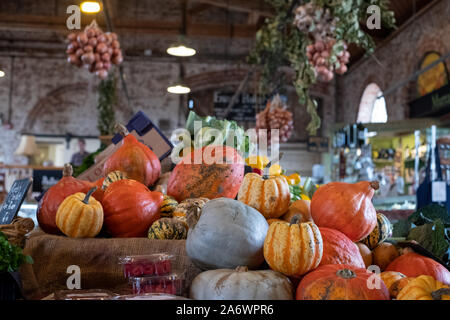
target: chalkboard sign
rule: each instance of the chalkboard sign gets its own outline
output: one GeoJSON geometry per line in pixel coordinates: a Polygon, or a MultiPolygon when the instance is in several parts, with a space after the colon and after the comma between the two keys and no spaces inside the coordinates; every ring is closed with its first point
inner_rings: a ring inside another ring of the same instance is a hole
{"type": "Polygon", "coordinates": [[[307,150],[311,152],[327,152],[329,147],[329,142],[328,138],[324,137],[313,136],[309,136],[307,142],[307,150]]]}
{"type": "Polygon", "coordinates": [[[13,184],[0,210],[0,225],[6,224],[10,224],[16,216],[21,206],[32,183],[31,177],[26,179],[16,180],[13,184]]]}
{"type": "Polygon", "coordinates": [[[234,94],[233,92],[224,92],[214,91],[214,114],[217,118],[222,119],[233,120],[239,122],[255,122],[255,117],[256,115],[255,108],[257,100],[255,95],[246,93],[243,93],[238,96],[230,112],[227,114],[228,105],[232,98],[234,94]]]}
{"type": "Polygon", "coordinates": [[[48,190],[51,186],[55,185],[62,177],[62,170],[33,170],[33,182],[32,191],[35,192],[40,192],[48,190]]]}

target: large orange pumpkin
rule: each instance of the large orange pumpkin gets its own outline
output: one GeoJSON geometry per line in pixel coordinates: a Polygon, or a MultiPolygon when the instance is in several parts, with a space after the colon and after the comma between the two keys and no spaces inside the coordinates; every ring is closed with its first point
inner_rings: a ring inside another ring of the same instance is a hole
{"type": "Polygon", "coordinates": [[[365,268],[365,263],[356,244],[352,242],[349,238],[342,233],[336,230],[328,228],[319,227],[323,242],[323,256],[320,265],[335,264],[342,264],[351,265],[360,268],[365,268]]]}
{"type": "Polygon", "coordinates": [[[180,202],[189,198],[206,198],[211,199],[223,197],[234,199],[236,196],[243,179],[244,173],[244,162],[242,158],[234,148],[224,146],[210,145],[199,149],[195,150],[188,155],[184,156],[171,173],[167,187],[167,194],[173,197],[180,202]]]}
{"type": "Polygon", "coordinates": [[[159,192],[153,192],[141,183],[134,180],[125,179],[114,182],[106,189],[102,203],[104,211],[104,221],[106,228],[111,235],[115,237],[146,237],[148,230],[154,221],[160,218],[160,214],[159,210],[163,200],[163,194],[159,192]]]}
{"type": "Polygon", "coordinates": [[[136,139],[133,135],[129,134],[127,130],[124,126],[119,125],[115,128],[125,137],[120,141],[121,146],[106,161],[103,168],[104,176],[106,176],[113,171],[120,171],[124,173],[127,178],[141,182],[146,186],[150,186],[158,180],[161,172],[161,164],[158,158],[151,149],[136,139]]]}
{"type": "Polygon", "coordinates": [[[266,178],[256,173],[246,173],[238,194],[238,200],[258,210],[266,219],[273,218],[278,218],[284,214],[288,210],[290,203],[290,195],[289,186],[285,178],[278,176],[270,176],[266,178]]]}
{"type": "Polygon", "coordinates": [[[338,230],[345,234],[351,240],[356,242],[364,238],[371,233],[377,223],[377,218],[375,209],[371,201],[375,191],[379,187],[378,182],[371,182],[364,181],[354,184],[339,182],[332,182],[322,186],[314,193],[311,202],[311,215],[315,223],[320,227],[326,227],[338,230]]]}
{"type": "Polygon", "coordinates": [[[65,198],[77,192],[87,193],[93,186],[91,182],[75,179],[77,178],[72,177],[73,170],[71,164],[64,164],[63,177],[54,185],[47,190],[42,198],[39,202],[37,212],[37,218],[40,228],[47,233],[54,234],[61,234],[61,232],[57,226],[55,219],[58,208],[65,198]]]}
{"type": "Polygon", "coordinates": [[[397,258],[393,261],[387,266],[386,271],[395,271],[400,272],[408,277],[417,277],[421,275],[430,275],[438,281],[450,286],[450,271],[443,266],[439,263],[432,259],[415,253],[406,253],[397,258]]]}
{"type": "Polygon", "coordinates": [[[297,289],[296,296],[296,300],[389,300],[389,292],[385,285],[378,275],[367,271],[366,269],[347,265],[323,265],[306,275],[301,281],[297,289]],[[374,288],[369,288],[368,283],[372,283],[373,277],[378,277],[378,281],[374,281],[374,288]],[[376,288],[377,283],[380,288],[376,288]]]}
{"type": "Polygon", "coordinates": [[[269,227],[264,243],[264,250],[263,248],[264,257],[271,269],[278,271],[288,276],[293,276],[297,277],[302,275],[317,267],[322,259],[323,249],[322,238],[318,228],[313,222],[300,223],[296,215],[290,223],[284,221],[280,222],[273,222],[269,227]]]}

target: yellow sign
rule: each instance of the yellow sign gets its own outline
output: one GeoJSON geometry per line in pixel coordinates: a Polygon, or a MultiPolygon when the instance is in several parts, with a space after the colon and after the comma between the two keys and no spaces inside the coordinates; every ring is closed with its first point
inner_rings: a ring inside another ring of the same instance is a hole
{"type": "MultiPolygon", "coordinates": [[[[417,86],[418,92],[421,97],[431,92],[440,88],[448,83],[448,76],[445,64],[442,62],[423,73],[418,77],[417,86]]],[[[440,54],[432,52],[427,54],[422,61],[419,69],[423,69],[435,61],[440,59],[440,54]]]]}

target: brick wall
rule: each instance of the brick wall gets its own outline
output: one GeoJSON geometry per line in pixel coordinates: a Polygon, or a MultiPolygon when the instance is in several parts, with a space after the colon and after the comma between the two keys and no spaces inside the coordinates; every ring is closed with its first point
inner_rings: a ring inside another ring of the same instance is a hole
{"type": "MultiPolygon", "coordinates": [[[[337,121],[347,123],[356,122],[358,109],[363,92],[367,85],[374,82],[384,91],[400,81],[406,79],[416,71],[424,54],[430,51],[437,51],[443,55],[450,51],[450,25],[449,21],[450,9],[450,0],[441,0],[410,24],[387,43],[375,51],[375,58],[368,58],[351,68],[347,74],[339,78],[337,86],[337,121]]],[[[408,102],[415,98],[415,82],[410,83],[386,97],[388,120],[401,120],[409,117],[408,102]]]]}

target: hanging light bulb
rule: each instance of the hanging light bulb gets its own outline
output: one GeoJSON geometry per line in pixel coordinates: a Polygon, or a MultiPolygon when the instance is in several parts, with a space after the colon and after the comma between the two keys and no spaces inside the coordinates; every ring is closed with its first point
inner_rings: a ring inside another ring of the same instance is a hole
{"type": "Polygon", "coordinates": [[[86,1],[82,3],[81,3],[80,7],[82,12],[87,13],[98,13],[101,9],[100,4],[96,1],[86,1]]]}
{"type": "Polygon", "coordinates": [[[5,76],[5,72],[4,71],[0,69],[0,78],[4,77],[5,76]]]}
{"type": "Polygon", "coordinates": [[[182,11],[183,9],[182,20],[182,27],[180,31],[180,38],[178,42],[178,43],[172,45],[165,51],[169,54],[173,56],[184,57],[188,57],[192,56],[196,54],[196,50],[188,46],[187,45],[185,39],[187,33],[186,30],[186,19],[187,1],[184,1],[183,4],[182,11]]]}
{"type": "Polygon", "coordinates": [[[178,94],[185,94],[190,93],[191,89],[183,84],[176,84],[178,85],[170,86],[167,89],[167,90],[169,93],[178,94]]]}
{"type": "Polygon", "coordinates": [[[196,54],[196,50],[192,48],[186,46],[182,44],[175,44],[177,45],[173,45],[166,50],[167,53],[174,56],[183,57],[187,57],[192,56],[196,54]]]}
{"type": "Polygon", "coordinates": [[[186,94],[190,92],[191,90],[184,82],[184,72],[185,74],[184,67],[184,66],[181,62],[180,64],[178,81],[173,85],[168,87],[167,90],[169,93],[180,94],[186,94]]]}

